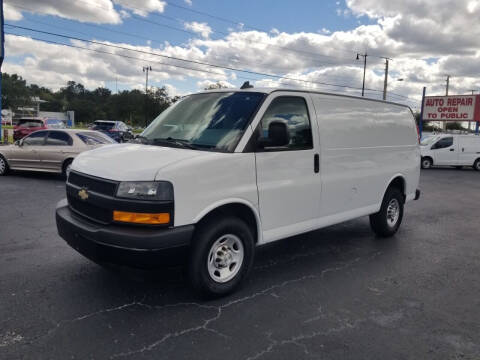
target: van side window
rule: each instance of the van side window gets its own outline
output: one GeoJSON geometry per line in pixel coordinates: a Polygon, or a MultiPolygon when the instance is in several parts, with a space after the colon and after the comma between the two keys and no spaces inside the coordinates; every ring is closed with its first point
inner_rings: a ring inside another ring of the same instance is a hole
{"type": "Polygon", "coordinates": [[[265,151],[292,150],[297,150],[312,149],[313,147],[311,126],[306,102],[304,98],[292,96],[282,96],[274,99],[265,113],[260,124],[260,137],[269,138],[269,126],[271,122],[282,122],[286,124],[288,129],[289,141],[288,145],[280,148],[265,149],[265,151]]]}
{"type": "Polygon", "coordinates": [[[432,149],[438,149],[447,148],[453,145],[453,137],[445,137],[436,142],[432,147],[432,149]]]}

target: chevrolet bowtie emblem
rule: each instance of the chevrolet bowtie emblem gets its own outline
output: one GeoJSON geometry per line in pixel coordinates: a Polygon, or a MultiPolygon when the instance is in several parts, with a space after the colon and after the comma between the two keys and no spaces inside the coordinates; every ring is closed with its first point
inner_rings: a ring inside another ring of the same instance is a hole
{"type": "Polygon", "coordinates": [[[89,195],[87,189],[82,189],[78,191],[78,195],[80,199],[84,201],[88,199],[89,195]]]}

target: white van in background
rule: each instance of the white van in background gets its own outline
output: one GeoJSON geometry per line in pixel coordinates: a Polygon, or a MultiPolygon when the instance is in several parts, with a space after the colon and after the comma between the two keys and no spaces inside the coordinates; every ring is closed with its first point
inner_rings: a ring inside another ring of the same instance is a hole
{"type": "Polygon", "coordinates": [[[416,126],[411,110],[406,106],[361,98],[323,93],[277,89],[226,89],[193,94],[182,99],[160,114],[133,143],[108,146],[82,154],[73,161],[66,186],[68,197],[57,205],[56,216],[58,232],[76,250],[98,263],[112,262],[140,267],[155,267],[175,259],[187,264],[192,285],[204,294],[216,296],[228,294],[237,287],[251,270],[256,246],[360,217],[369,215],[372,229],[379,236],[393,236],[403,220],[404,203],[419,198],[420,156],[416,126]]]}
{"type": "Polygon", "coordinates": [[[480,171],[480,136],[472,135],[443,134],[426,138],[421,144],[422,168],[427,169],[433,166],[454,166],[458,168],[465,166],[472,166],[475,170],[480,171]]]}

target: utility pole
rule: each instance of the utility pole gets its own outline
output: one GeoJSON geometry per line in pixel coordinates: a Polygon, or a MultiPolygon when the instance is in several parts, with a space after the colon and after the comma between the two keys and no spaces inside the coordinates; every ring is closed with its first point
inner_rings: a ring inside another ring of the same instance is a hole
{"type": "Polygon", "coordinates": [[[143,71],[146,75],[145,92],[145,110],[144,108],[145,114],[145,127],[149,126],[148,125],[148,116],[147,112],[148,108],[148,77],[149,71],[152,71],[152,67],[150,66],[145,66],[147,67],[143,67],[143,71]]]}
{"type": "Polygon", "coordinates": [[[387,97],[387,90],[388,78],[389,64],[389,60],[393,60],[384,56],[385,62],[385,70],[384,87],[383,96],[383,100],[386,101],[387,97]]]}
{"type": "MultiPolygon", "coordinates": [[[[446,96],[450,95],[449,94],[449,89],[450,75],[445,75],[447,76],[446,81],[446,96]]],[[[443,126],[445,133],[447,129],[447,121],[444,121],[444,126],[443,126]]]]}
{"type": "Polygon", "coordinates": [[[367,55],[366,51],[365,54],[361,54],[357,53],[356,60],[359,60],[361,56],[362,57],[364,58],[364,69],[363,76],[362,93],[362,97],[364,96],[365,84],[366,71],[367,59],[367,55]]]}

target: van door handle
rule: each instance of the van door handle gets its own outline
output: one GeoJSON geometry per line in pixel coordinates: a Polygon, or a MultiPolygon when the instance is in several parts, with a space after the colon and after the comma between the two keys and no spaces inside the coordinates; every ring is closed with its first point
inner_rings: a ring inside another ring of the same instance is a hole
{"type": "Polygon", "coordinates": [[[462,148],[462,152],[464,152],[464,148],[462,148]]]}
{"type": "Polygon", "coordinates": [[[319,166],[320,168],[319,159],[319,154],[315,154],[314,157],[314,171],[315,173],[319,173],[319,166]]]}
{"type": "Polygon", "coordinates": [[[453,150],[455,149],[450,149],[451,152],[455,151],[453,150]]]}

